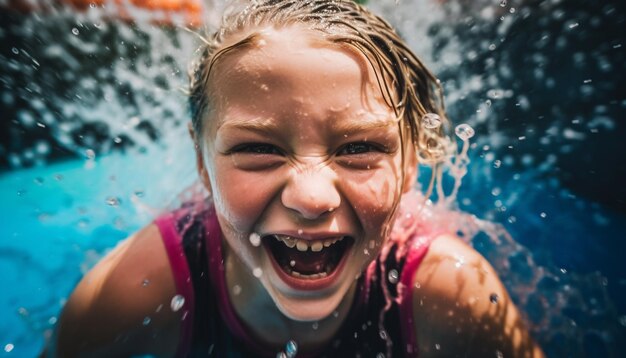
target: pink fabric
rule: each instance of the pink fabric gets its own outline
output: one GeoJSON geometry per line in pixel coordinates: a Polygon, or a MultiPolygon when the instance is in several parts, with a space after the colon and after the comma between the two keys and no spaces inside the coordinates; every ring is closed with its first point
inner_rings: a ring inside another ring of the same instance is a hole
{"type": "Polygon", "coordinates": [[[158,218],[154,221],[160,232],[169,260],[176,287],[176,295],[182,295],[185,300],[182,307],[183,313],[181,322],[179,343],[177,348],[176,357],[186,357],[191,346],[192,330],[195,302],[194,292],[191,280],[189,269],[183,249],[182,242],[182,238],[179,234],[175,226],[177,221],[174,213],[169,213],[158,218]]]}
{"type": "Polygon", "coordinates": [[[434,236],[422,237],[413,238],[411,244],[412,246],[408,251],[407,257],[405,263],[399,282],[400,287],[399,292],[400,296],[399,307],[402,327],[401,330],[403,336],[402,338],[406,345],[407,356],[412,357],[417,357],[418,347],[416,337],[415,326],[413,320],[414,316],[413,307],[413,279],[416,272],[428,251],[431,242],[434,236]]]}

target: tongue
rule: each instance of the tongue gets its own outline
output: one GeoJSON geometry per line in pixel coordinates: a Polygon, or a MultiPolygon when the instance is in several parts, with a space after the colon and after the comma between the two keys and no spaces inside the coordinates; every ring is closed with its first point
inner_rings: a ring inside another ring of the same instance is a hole
{"type": "Polygon", "coordinates": [[[280,249],[279,257],[285,258],[287,263],[294,270],[302,274],[313,274],[323,272],[328,261],[329,263],[330,255],[329,250],[323,250],[319,252],[314,252],[310,251],[302,252],[284,247],[280,249]],[[295,266],[290,264],[295,261],[295,266]]]}

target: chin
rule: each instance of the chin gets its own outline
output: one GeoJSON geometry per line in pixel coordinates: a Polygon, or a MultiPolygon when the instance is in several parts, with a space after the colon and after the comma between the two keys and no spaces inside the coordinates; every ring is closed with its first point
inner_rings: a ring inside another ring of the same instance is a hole
{"type": "Polygon", "coordinates": [[[309,322],[310,321],[319,321],[331,316],[332,313],[337,310],[340,304],[345,296],[345,292],[341,293],[338,292],[328,297],[301,298],[290,298],[280,295],[277,297],[273,297],[274,301],[280,312],[290,319],[297,321],[309,322]]]}

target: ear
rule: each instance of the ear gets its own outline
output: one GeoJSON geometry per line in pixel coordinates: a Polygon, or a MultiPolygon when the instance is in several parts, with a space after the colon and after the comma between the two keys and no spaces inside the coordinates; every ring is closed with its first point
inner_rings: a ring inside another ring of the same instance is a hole
{"type": "Polygon", "coordinates": [[[196,165],[199,176],[204,186],[209,193],[211,193],[211,185],[209,179],[208,172],[205,165],[203,152],[198,138],[191,122],[188,122],[188,131],[194,145],[195,152],[196,158],[196,165]]]}
{"type": "Polygon", "coordinates": [[[417,178],[418,168],[417,169],[418,161],[416,151],[414,145],[411,143],[408,147],[405,153],[404,174],[403,193],[406,193],[410,191],[415,188],[417,178]]]}

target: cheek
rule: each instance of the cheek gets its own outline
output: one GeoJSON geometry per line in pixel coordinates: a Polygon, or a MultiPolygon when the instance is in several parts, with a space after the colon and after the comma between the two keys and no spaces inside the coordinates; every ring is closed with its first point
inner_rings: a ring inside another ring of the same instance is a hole
{"type": "Polygon", "coordinates": [[[240,232],[249,232],[257,221],[274,196],[275,189],[277,186],[273,177],[256,173],[244,172],[222,164],[228,164],[217,160],[214,172],[213,181],[213,193],[216,210],[229,224],[233,230],[240,232]]]}
{"type": "Polygon", "coordinates": [[[366,171],[350,180],[346,180],[344,184],[344,190],[354,211],[362,224],[367,236],[380,236],[383,232],[395,203],[398,199],[400,194],[400,172],[392,169],[396,167],[391,165],[389,167],[376,170],[370,172],[366,171]]]}

